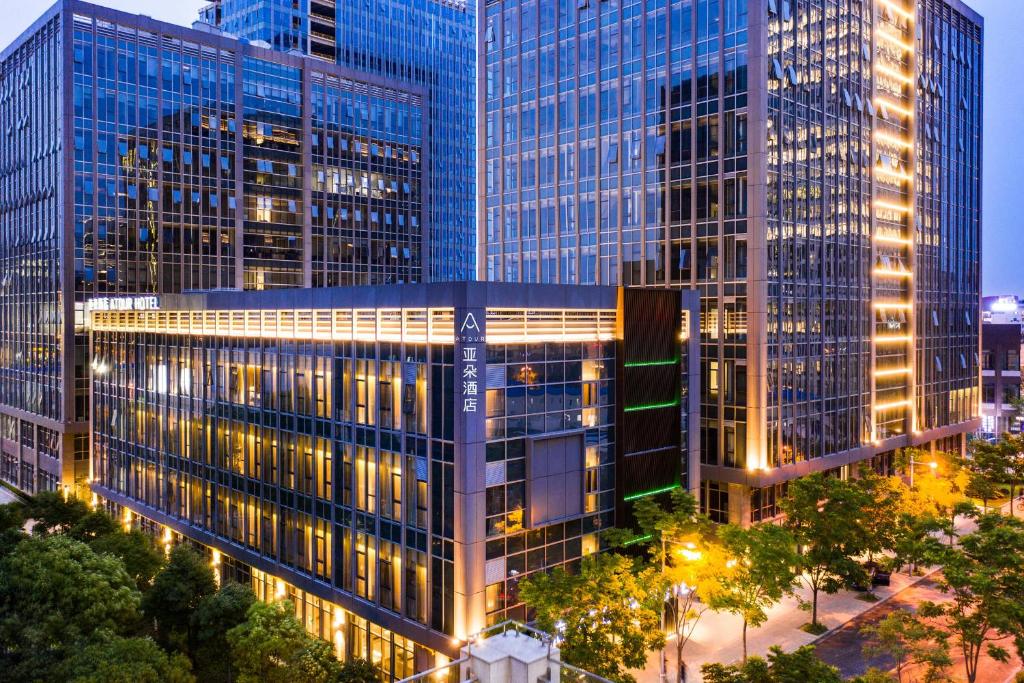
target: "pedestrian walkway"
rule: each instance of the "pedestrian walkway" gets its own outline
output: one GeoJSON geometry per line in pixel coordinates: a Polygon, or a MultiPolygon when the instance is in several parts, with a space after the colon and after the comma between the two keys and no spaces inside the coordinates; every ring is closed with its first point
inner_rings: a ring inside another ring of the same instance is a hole
{"type": "MultiPolygon", "coordinates": [[[[687,665],[686,683],[697,683],[701,682],[700,669],[703,664],[716,662],[727,664],[739,662],[742,658],[742,620],[734,615],[708,611],[701,619],[684,650],[683,657],[687,665]]],[[[800,599],[810,600],[810,591],[801,587],[794,597],[787,598],[769,610],[767,623],[759,628],[747,628],[748,655],[764,656],[772,645],[779,645],[787,652],[804,645],[813,643],[820,638],[799,628],[810,621],[810,613],[800,608],[800,599]]],[[[874,592],[880,601],[868,602],[858,598],[864,594],[851,591],[843,591],[834,595],[819,594],[819,621],[832,631],[903,590],[918,583],[924,576],[909,576],[903,572],[892,574],[890,587],[878,586],[874,592]]],[[[640,683],[658,683],[660,676],[660,651],[650,653],[645,669],[631,671],[640,683]]],[[[676,683],[675,645],[670,640],[666,646],[668,683],[676,683]]],[[[958,535],[970,533],[976,528],[973,519],[960,517],[955,523],[958,535]]],[[[1008,503],[1003,506],[1003,513],[1009,512],[1008,503]]]]}

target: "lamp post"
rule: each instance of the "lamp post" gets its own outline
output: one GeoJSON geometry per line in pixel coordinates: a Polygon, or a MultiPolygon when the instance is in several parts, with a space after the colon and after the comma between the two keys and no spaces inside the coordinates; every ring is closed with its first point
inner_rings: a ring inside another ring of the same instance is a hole
{"type": "Polygon", "coordinates": [[[910,486],[914,487],[914,474],[915,472],[914,467],[917,465],[922,465],[927,464],[933,473],[937,472],[938,464],[936,461],[932,460],[927,463],[915,460],[912,455],[909,460],[910,470],[910,486]]]}
{"type": "MultiPolygon", "coordinates": [[[[694,589],[683,582],[669,586],[668,593],[663,600],[661,611],[661,630],[663,634],[666,629],[666,611],[665,604],[670,598],[673,602],[673,607],[677,607],[679,597],[687,595],[694,589]]],[[[699,560],[702,555],[693,542],[670,542],[681,547],[677,554],[683,559],[687,561],[699,560]]],[[[667,667],[666,644],[662,645],[660,659],[660,683],[668,683],[667,667]]],[[[662,548],[661,559],[661,570],[663,576],[666,568],[667,545],[668,543],[662,534],[661,541],[662,548]]],[[[682,662],[677,660],[677,668],[680,673],[680,683],[682,683],[682,662]]],[[[677,639],[681,635],[676,633],[677,639]]]]}

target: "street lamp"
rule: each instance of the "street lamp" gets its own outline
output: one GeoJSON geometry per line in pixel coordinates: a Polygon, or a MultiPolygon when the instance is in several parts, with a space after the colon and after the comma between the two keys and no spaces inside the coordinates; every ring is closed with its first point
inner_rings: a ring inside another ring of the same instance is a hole
{"type": "MultiPolygon", "coordinates": [[[[667,543],[680,546],[674,553],[679,557],[687,561],[701,560],[702,554],[692,541],[685,542],[669,541],[662,535],[661,542],[662,546],[661,561],[661,570],[663,576],[666,568],[667,543]]],[[[691,593],[694,589],[683,582],[671,586],[661,605],[661,630],[663,634],[666,629],[666,615],[665,602],[671,599],[674,605],[678,605],[678,599],[691,593]]],[[[662,644],[660,660],[660,683],[667,683],[668,678],[667,669],[666,643],[662,644]]],[[[677,662],[677,667],[681,666],[681,662],[677,662]]]]}
{"type": "Polygon", "coordinates": [[[910,478],[910,486],[914,487],[914,469],[915,465],[922,465],[927,464],[933,474],[937,471],[938,464],[934,459],[926,463],[921,461],[915,460],[912,455],[909,460],[910,478]]]}

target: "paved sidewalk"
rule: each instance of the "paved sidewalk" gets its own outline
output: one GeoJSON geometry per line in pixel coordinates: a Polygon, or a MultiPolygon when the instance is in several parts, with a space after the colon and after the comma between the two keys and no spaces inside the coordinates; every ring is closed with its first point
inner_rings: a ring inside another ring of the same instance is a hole
{"type": "MultiPolygon", "coordinates": [[[[684,651],[683,657],[687,665],[687,683],[701,682],[700,667],[705,663],[717,662],[726,664],[739,662],[742,657],[742,619],[733,615],[708,611],[702,617],[684,651]]],[[[801,609],[797,598],[791,597],[772,607],[765,625],[756,629],[747,629],[748,655],[765,655],[771,646],[778,645],[788,652],[822,638],[805,632],[799,628],[810,621],[810,613],[801,609]]],[[[819,594],[819,621],[832,631],[842,626],[854,618],[923,580],[925,576],[909,576],[904,572],[892,574],[890,587],[879,586],[874,590],[879,602],[867,602],[858,598],[861,593],[846,591],[833,595],[819,594]]],[[[639,683],[658,683],[660,670],[660,651],[651,652],[644,670],[632,670],[639,683]]],[[[676,683],[675,646],[670,640],[666,646],[668,683],[676,683]]],[[[956,522],[957,535],[969,534],[976,527],[972,519],[960,517],[956,522]]],[[[811,592],[801,587],[796,595],[809,601],[811,592]]],[[[925,567],[925,575],[932,572],[925,567]]],[[[1009,508],[1004,505],[1004,514],[1009,508]]]]}

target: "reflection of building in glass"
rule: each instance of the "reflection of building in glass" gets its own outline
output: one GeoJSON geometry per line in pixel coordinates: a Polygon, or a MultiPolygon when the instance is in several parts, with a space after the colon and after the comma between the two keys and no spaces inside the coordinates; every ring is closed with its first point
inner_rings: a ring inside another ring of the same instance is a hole
{"type": "Polygon", "coordinates": [[[309,628],[336,644],[339,655],[370,657],[397,679],[434,666],[437,655],[453,656],[460,640],[499,620],[527,616],[516,595],[518,581],[534,572],[577,560],[599,548],[598,532],[624,520],[624,502],[688,484],[697,472],[681,470],[679,454],[695,437],[696,394],[687,390],[696,379],[696,297],[678,293],[591,287],[457,283],[162,296],[157,310],[123,310],[98,300],[91,312],[93,491],[155,529],[164,526],[209,548],[225,576],[252,583],[267,600],[293,596],[309,628]]]}
{"type": "Polygon", "coordinates": [[[4,166],[0,183],[0,476],[28,491],[51,489],[85,476],[88,440],[88,369],[84,305],[88,297],[127,294],[157,294],[203,289],[369,284],[418,281],[423,277],[422,177],[423,131],[422,91],[306,58],[245,45],[238,41],[68,0],[56,5],[2,54],[0,120],[9,134],[0,139],[4,166]]]}
{"type": "Polygon", "coordinates": [[[978,384],[982,19],[959,0],[761,0],[696,0],[653,6],[637,2],[482,1],[479,9],[478,78],[480,207],[479,274],[489,280],[697,288],[701,295],[702,367],[702,503],[713,518],[747,523],[771,517],[787,480],[816,469],[847,473],[862,460],[886,468],[892,450],[909,444],[956,449],[978,422],[978,384]]]}
{"type": "Polygon", "coordinates": [[[284,51],[306,54],[364,73],[372,73],[396,83],[412,84],[425,92],[424,134],[429,149],[422,168],[430,190],[423,195],[428,251],[425,278],[436,281],[472,279],[475,271],[474,172],[474,75],[475,3],[464,0],[382,0],[346,2],[331,0],[215,0],[200,11],[200,20],[239,37],[284,51]]]}

